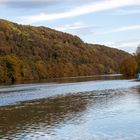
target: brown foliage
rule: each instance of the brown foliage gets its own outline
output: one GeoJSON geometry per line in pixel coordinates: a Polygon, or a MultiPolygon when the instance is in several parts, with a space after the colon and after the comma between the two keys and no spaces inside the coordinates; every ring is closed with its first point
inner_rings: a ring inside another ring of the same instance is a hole
{"type": "Polygon", "coordinates": [[[129,76],[134,76],[136,73],[137,69],[137,65],[136,58],[134,56],[130,56],[126,58],[122,61],[121,66],[120,70],[121,68],[121,73],[126,75],[129,76]]]}
{"type": "Polygon", "coordinates": [[[65,33],[60,32],[44,27],[38,27],[18,25],[18,24],[3,20],[0,20],[0,81],[7,81],[11,80],[12,81],[30,79],[39,79],[46,78],[63,77],[85,75],[101,74],[112,73],[119,73],[119,69],[120,61],[125,57],[130,55],[125,52],[115,49],[100,45],[96,45],[88,44],[84,43],[79,37],[75,36],[65,33]]]}

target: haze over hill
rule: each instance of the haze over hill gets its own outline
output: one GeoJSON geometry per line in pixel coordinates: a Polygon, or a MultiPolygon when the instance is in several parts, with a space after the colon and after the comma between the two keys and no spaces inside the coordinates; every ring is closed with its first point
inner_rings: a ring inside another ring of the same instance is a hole
{"type": "Polygon", "coordinates": [[[61,32],[45,27],[38,27],[21,25],[14,23],[1,19],[0,22],[0,81],[4,82],[5,81],[30,80],[28,79],[40,79],[61,77],[76,76],[83,76],[98,74],[119,73],[120,69],[119,70],[120,63],[122,59],[129,55],[129,54],[123,51],[105,46],[99,45],[95,45],[84,43],[79,37],[75,36],[65,33],[61,32]]]}

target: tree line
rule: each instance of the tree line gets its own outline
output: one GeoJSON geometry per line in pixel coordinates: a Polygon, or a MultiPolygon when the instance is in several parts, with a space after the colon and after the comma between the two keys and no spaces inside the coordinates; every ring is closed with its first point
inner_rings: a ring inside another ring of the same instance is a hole
{"type": "Polygon", "coordinates": [[[120,68],[121,73],[122,73],[127,76],[133,76],[137,74],[138,73],[140,73],[140,46],[138,46],[136,52],[135,54],[134,52],[134,54],[123,59],[121,63],[120,68]]]}
{"type": "Polygon", "coordinates": [[[11,81],[30,80],[62,77],[77,76],[83,76],[99,74],[120,73],[120,62],[126,57],[131,55],[123,51],[112,48],[106,46],[93,44],[88,44],[82,41],[79,37],[65,33],[61,32],[45,27],[36,27],[28,25],[21,25],[4,20],[0,20],[0,81],[3,82],[11,81]]]}

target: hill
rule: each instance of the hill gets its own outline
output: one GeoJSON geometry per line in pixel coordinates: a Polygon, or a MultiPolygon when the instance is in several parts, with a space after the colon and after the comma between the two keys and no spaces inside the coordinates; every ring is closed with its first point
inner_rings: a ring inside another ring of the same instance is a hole
{"type": "Polygon", "coordinates": [[[21,25],[14,23],[1,19],[0,22],[0,82],[13,81],[23,80],[40,79],[51,78],[73,76],[80,76],[85,75],[83,76],[99,74],[115,73],[119,73],[119,68],[121,60],[125,57],[129,55],[129,54],[123,51],[116,49],[100,45],[95,45],[84,43],[79,37],[75,36],[48,28],[44,27],[37,27],[21,25]]]}

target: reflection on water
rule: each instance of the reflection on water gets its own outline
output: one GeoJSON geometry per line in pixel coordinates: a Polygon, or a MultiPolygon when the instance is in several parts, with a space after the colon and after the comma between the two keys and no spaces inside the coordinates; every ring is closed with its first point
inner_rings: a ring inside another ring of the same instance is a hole
{"type": "MultiPolygon", "coordinates": [[[[69,94],[60,94],[57,96],[51,96],[45,99],[40,99],[32,101],[28,101],[13,105],[5,106],[0,106],[0,139],[29,140],[87,140],[140,140],[140,89],[138,85],[134,84],[128,80],[125,80],[125,84],[134,86],[136,87],[127,86],[123,88],[119,86],[119,82],[121,86],[123,82],[120,80],[116,82],[113,80],[108,83],[108,88],[105,88],[104,82],[100,81],[98,84],[90,82],[88,84],[94,87],[95,90],[90,91],[81,91],[69,94]],[[117,82],[116,88],[114,86],[117,82]]],[[[83,88],[88,89],[86,85],[82,84],[83,88]]],[[[71,84],[71,88],[75,88],[71,84]]],[[[65,92],[67,90],[63,87],[65,92]]],[[[65,85],[66,88],[69,85],[65,85]]],[[[37,92],[35,90],[31,92],[37,92]]]]}
{"type": "Polygon", "coordinates": [[[24,131],[26,128],[31,130],[38,129],[45,127],[46,132],[50,130],[51,128],[56,127],[60,123],[65,121],[65,122],[73,118],[74,117],[78,117],[78,112],[80,112],[85,109],[87,103],[79,96],[77,99],[73,97],[75,96],[70,96],[68,97],[60,97],[56,99],[49,99],[32,102],[24,103],[18,106],[19,107],[15,106],[5,107],[0,109],[0,118],[1,118],[0,122],[1,126],[1,131],[2,129],[3,133],[9,135],[8,132],[8,131],[14,133],[14,132],[18,133],[18,129],[24,131]],[[10,117],[9,115],[10,113],[10,117]]]}
{"type": "Polygon", "coordinates": [[[101,92],[97,91],[84,93],[80,93],[76,95],[71,95],[62,97],[46,99],[32,102],[23,103],[17,106],[16,105],[4,107],[0,107],[0,122],[1,138],[22,139],[47,139],[45,138],[56,139],[83,139],[84,140],[88,135],[89,139],[99,137],[99,138],[104,137],[117,137],[116,134],[126,137],[129,133],[134,139],[133,133],[137,139],[140,138],[139,134],[140,126],[140,96],[136,89],[130,90],[120,90],[106,90],[101,92]]]}
{"type": "Polygon", "coordinates": [[[17,84],[15,85],[20,84],[25,84],[40,83],[65,83],[80,82],[90,81],[103,80],[112,80],[116,79],[114,80],[121,79],[132,79],[136,77],[126,77],[121,74],[109,74],[107,75],[101,75],[85,76],[70,77],[54,78],[47,79],[37,80],[17,81],[14,83],[0,83],[2,85],[10,85],[17,84]]]}

